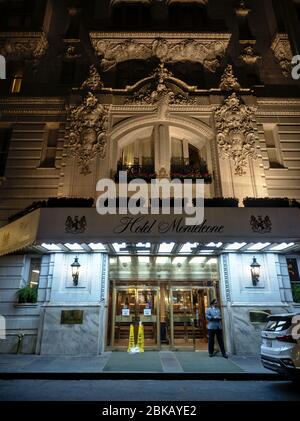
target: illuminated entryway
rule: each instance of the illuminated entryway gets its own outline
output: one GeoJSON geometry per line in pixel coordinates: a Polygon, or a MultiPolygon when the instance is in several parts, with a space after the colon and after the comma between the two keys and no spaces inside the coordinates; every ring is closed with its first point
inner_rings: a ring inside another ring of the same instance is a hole
{"type": "Polygon", "coordinates": [[[126,281],[111,281],[108,332],[108,349],[126,350],[128,346],[130,323],[135,326],[135,337],[137,337],[138,323],[142,322],[144,326],[145,340],[145,349],[183,349],[198,350],[207,349],[207,331],[205,317],[205,311],[211,299],[218,296],[218,282],[212,281],[200,281],[196,282],[190,281],[181,282],[167,281],[149,281],[143,284],[134,280],[126,281]]]}

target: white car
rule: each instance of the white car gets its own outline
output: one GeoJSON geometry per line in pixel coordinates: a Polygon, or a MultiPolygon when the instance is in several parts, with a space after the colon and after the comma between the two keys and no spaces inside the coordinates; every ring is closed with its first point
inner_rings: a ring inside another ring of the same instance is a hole
{"type": "Polygon", "coordinates": [[[300,341],[299,337],[300,329],[300,313],[286,313],[284,314],[272,315],[267,318],[267,322],[262,332],[261,358],[263,366],[278,373],[286,375],[291,378],[296,379],[300,379],[300,341]]]}

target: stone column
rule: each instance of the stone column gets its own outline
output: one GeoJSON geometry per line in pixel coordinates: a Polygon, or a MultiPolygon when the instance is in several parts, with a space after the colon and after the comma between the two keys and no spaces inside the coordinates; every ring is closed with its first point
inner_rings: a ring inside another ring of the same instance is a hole
{"type": "Polygon", "coordinates": [[[167,125],[160,124],[154,127],[154,133],[155,157],[155,171],[159,174],[164,169],[169,176],[170,170],[171,148],[169,129],[167,125]]]}

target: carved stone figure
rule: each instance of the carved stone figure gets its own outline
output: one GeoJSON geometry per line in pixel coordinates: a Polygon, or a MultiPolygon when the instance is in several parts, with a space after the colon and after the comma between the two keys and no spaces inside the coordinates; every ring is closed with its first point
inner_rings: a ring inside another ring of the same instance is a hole
{"type": "Polygon", "coordinates": [[[87,175],[91,172],[89,166],[91,160],[97,156],[101,159],[104,159],[106,155],[107,137],[106,138],[108,111],[107,108],[98,102],[97,98],[90,92],[86,96],[82,104],[78,106],[71,106],[68,110],[69,114],[68,118],[69,122],[69,127],[66,133],[66,137],[68,141],[68,145],[71,153],[76,159],[81,169],[81,174],[87,175]]]}
{"type": "Polygon", "coordinates": [[[215,121],[217,132],[217,139],[220,155],[222,159],[230,158],[234,161],[235,174],[241,176],[246,173],[245,168],[247,165],[247,158],[256,159],[257,157],[254,130],[252,121],[256,109],[253,107],[245,106],[235,92],[225,100],[224,104],[215,111],[215,121]]]}
{"type": "Polygon", "coordinates": [[[91,65],[89,71],[89,75],[87,79],[82,83],[81,87],[82,89],[87,88],[93,91],[99,90],[102,89],[103,85],[103,83],[101,80],[101,78],[95,66],[96,65],[91,65]]]}
{"type": "Polygon", "coordinates": [[[247,45],[243,50],[240,56],[241,60],[243,60],[246,64],[250,65],[254,65],[260,58],[261,60],[261,56],[256,53],[255,49],[251,45],[247,45]]]}
{"type": "Polygon", "coordinates": [[[222,74],[221,81],[219,87],[221,90],[228,91],[232,90],[237,91],[239,91],[241,87],[237,80],[238,79],[234,76],[233,69],[232,65],[228,65],[225,70],[223,76],[222,74]]]}
{"type": "Polygon", "coordinates": [[[291,74],[292,66],[291,62],[293,56],[290,43],[288,39],[288,35],[286,34],[278,33],[280,34],[277,34],[272,44],[271,48],[273,51],[276,58],[279,62],[280,66],[282,70],[282,74],[286,77],[289,77],[291,74]]]}

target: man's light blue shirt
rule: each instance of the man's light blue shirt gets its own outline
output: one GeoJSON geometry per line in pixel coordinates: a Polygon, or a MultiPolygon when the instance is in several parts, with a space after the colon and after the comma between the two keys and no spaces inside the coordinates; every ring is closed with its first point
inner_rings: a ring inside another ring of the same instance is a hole
{"type": "Polygon", "coordinates": [[[206,311],[206,319],[208,322],[208,329],[220,329],[222,328],[221,319],[221,313],[219,308],[214,307],[210,306],[206,311]],[[220,318],[220,320],[214,320],[212,319],[216,317],[220,318]]]}

